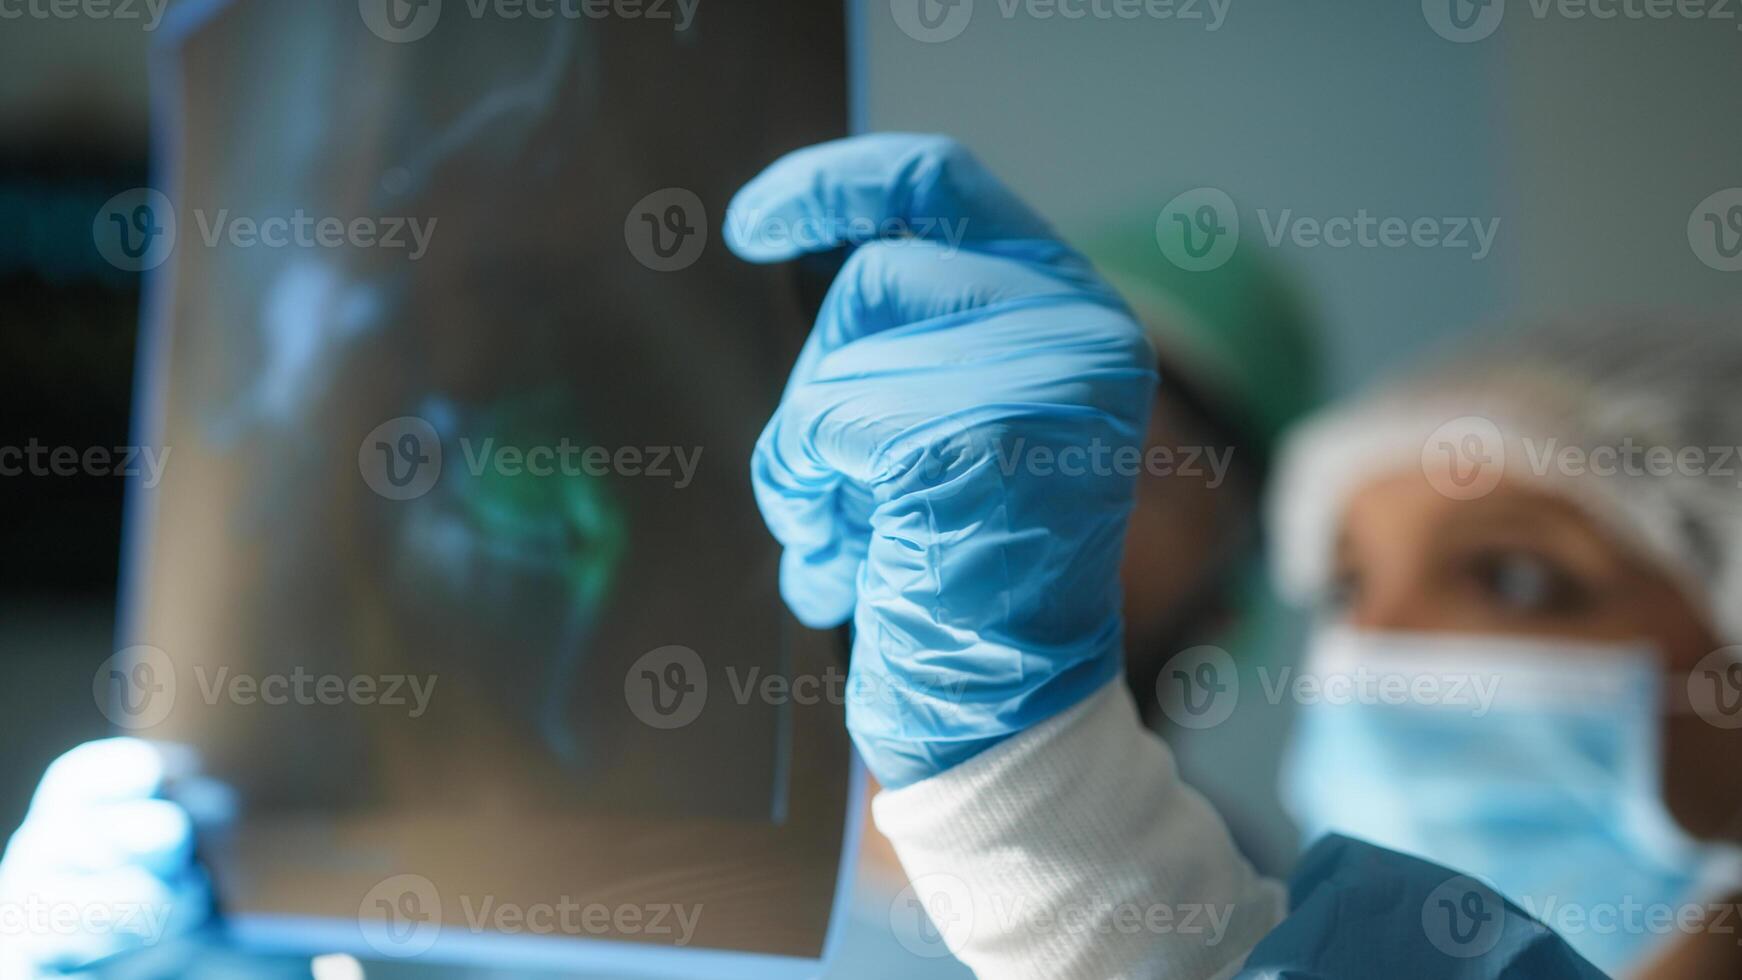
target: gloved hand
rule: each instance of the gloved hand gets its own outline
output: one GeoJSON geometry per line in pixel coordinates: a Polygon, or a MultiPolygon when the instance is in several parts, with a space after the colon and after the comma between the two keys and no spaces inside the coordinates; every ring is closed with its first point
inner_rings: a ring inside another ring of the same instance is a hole
{"type": "Polygon", "coordinates": [[[190,930],[207,920],[213,908],[207,879],[194,860],[192,828],[187,814],[176,804],[156,797],[167,773],[164,755],[147,743],[133,738],[111,738],[82,744],[51,763],[34,795],[25,820],[11,839],[0,862],[0,906],[7,918],[0,921],[0,977],[28,977],[74,968],[190,930]]]}
{"type": "Polygon", "coordinates": [[[1131,313],[1085,261],[951,139],[890,133],[847,139],[800,150],[778,161],[738,192],[727,213],[725,239],[739,257],[764,263],[855,244],[826,298],[779,406],[760,438],[751,466],[755,493],[766,522],[784,547],[780,588],[797,617],[812,627],[835,626],[852,614],[855,630],[847,712],[850,732],[875,777],[896,788],[940,772],[1074,705],[1120,674],[1122,632],[1118,567],[1155,377],[1155,359],[1131,313]]]}

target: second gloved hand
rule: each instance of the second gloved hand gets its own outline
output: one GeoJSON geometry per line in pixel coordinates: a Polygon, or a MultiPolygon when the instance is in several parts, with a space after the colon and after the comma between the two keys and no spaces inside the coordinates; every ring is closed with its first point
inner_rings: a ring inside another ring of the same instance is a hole
{"type": "Polygon", "coordinates": [[[940,772],[1076,704],[1119,675],[1122,641],[1118,569],[1154,382],[1154,357],[1132,315],[1092,268],[957,144],[939,137],[891,134],[848,139],[801,150],[778,161],[739,192],[727,215],[726,239],[737,255],[763,263],[854,244],[754,454],[751,475],[768,527],[783,545],[782,594],[802,621],[821,628],[853,618],[855,635],[847,711],[851,734],[876,778],[895,788],[940,772]]]}
{"type": "Polygon", "coordinates": [[[52,762],[36,791],[24,822],[11,839],[0,862],[0,906],[20,911],[12,929],[0,929],[0,978],[35,976],[79,968],[119,953],[152,945],[205,924],[213,912],[209,881],[195,860],[192,825],[186,811],[159,796],[169,769],[166,757],[150,744],[133,738],[109,738],[82,744],[52,762]]]}

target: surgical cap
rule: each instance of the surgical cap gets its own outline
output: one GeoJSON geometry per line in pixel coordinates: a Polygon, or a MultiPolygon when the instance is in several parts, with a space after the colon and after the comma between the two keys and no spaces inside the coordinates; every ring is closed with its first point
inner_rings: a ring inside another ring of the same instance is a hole
{"type": "Polygon", "coordinates": [[[1217,268],[1201,271],[1184,270],[1168,260],[1157,235],[1180,236],[1184,231],[1170,224],[1159,228],[1152,219],[1111,221],[1083,242],[1082,249],[1137,314],[1163,364],[1163,385],[1182,384],[1205,403],[1215,420],[1230,427],[1256,455],[1261,466],[1272,454],[1283,430],[1318,403],[1320,347],[1309,308],[1290,280],[1260,250],[1239,248],[1217,268]]]}
{"type": "Polygon", "coordinates": [[[1337,528],[1352,492],[1374,477],[1418,467],[1454,498],[1460,490],[1433,477],[1436,454],[1463,447],[1475,451],[1468,460],[1507,480],[1521,480],[1569,499],[1630,547],[1669,573],[1727,643],[1742,641],[1742,434],[1742,322],[1634,316],[1614,319],[1551,322],[1480,335],[1365,396],[1310,417],[1286,439],[1268,505],[1275,539],[1274,568],[1282,593],[1299,602],[1323,593],[1329,580],[1337,528]]]}

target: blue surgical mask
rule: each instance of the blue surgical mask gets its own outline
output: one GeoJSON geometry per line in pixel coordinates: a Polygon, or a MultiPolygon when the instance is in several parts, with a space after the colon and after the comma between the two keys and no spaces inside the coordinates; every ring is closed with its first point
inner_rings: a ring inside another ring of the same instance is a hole
{"type": "Polygon", "coordinates": [[[1644,648],[1448,634],[1383,634],[1333,626],[1318,633],[1294,690],[1302,708],[1284,770],[1283,799],[1309,841],[1332,830],[1415,855],[1482,879],[1559,933],[1592,963],[1610,974],[1627,969],[1686,932],[1663,909],[1685,916],[1742,883],[1742,861],[1733,847],[1695,842],[1677,827],[1660,800],[1660,670],[1656,656],[1644,648]]]}

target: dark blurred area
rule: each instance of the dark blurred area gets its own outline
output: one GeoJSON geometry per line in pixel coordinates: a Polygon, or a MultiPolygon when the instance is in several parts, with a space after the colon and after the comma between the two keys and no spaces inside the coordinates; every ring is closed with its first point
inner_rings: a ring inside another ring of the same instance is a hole
{"type": "MultiPolygon", "coordinates": [[[[122,125],[94,126],[88,110],[51,126],[18,121],[0,131],[0,221],[8,231],[0,240],[0,443],[51,463],[54,448],[125,447],[128,443],[141,278],[105,262],[95,247],[89,220],[109,197],[146,181],[148,146],[142,127],[122,125]]],[[[66,746],[104,733],[104,722],[91,701],[51,695],[84,687],[112,644],[125,482],[121,477],[75,467],[67,476],[27,466],[21,457],[0,462],[23,471],[0,480],[0,540],[10,560],[0,563],[0,667],[8,678],[5,710],[9,748],[0,764],[0,823],[11,827],[21,817],[35,773],[66,746]]]]}
{"type": "MultiPolygon", "coordinates": [[[[7,329],[0,333],[0,442],[10,447],[126,446],[140,276],[117,270],[98,255],[86,221],[112,195],[145,182],[145,146],[64,141],[46,146],[9,148],[0,155],[0,211],[6,227],[23,231],[0,240],[0,292],[5,296],[7,329]]],[[[123,490],[119,479],[82,472],[74,475],[0,481],[0,506],[7,515],[8,552],[32,559],[0,565],[0,590],[12,598],[107,600],[115,588],[123,490]]]]}
{"type": "MultiPolygon", "coordinates": [[[[128,442],[140,277],[104,261],[91,235],[91,218],[108,197],[145,182],[150,158],[146,53],[153,35],[145,20],[10,19],[0,21],[0,222],[0,304],[0,446],[121,447],[128,442]]],[[[81,473],[76,476],[0,479],[0,537],[11,560],[0,566],[0,646],[11,658],[21,614],[77,605],[107,617],[115,596],[124,481],[81,473]]],[[[12,787],[0,786],[0,801],[12,787]]]]}

